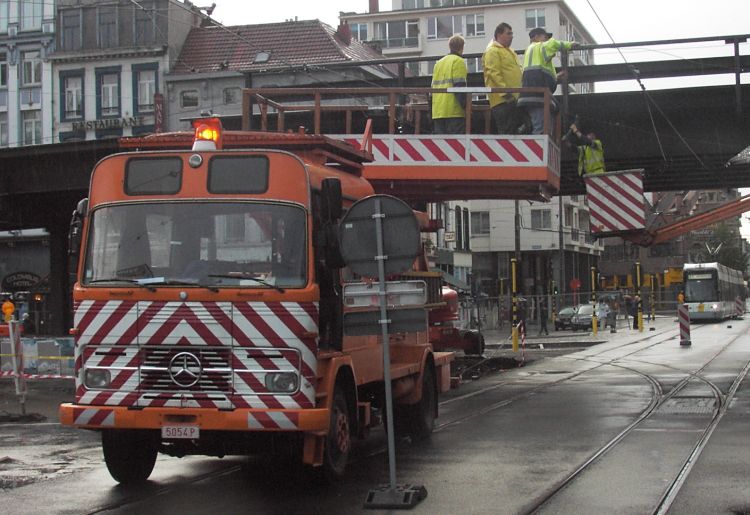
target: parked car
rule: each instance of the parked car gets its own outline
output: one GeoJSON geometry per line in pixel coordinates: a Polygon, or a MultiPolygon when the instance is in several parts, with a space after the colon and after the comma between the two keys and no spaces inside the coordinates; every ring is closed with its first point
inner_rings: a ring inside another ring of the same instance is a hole
{"type": "Polygon", "coordinates": [[[571,319],[576,312],[578,306],[566,306],[561,309],[557,315],[555,322],[555,330],[560,330],[568,328],[571,328],[571,319]]]}
{"type": "Polygon", "coordinates": [[[592,319],[594,311],[594,307],[590,304],[582,304],[578,306],[575,314],[571,317],[571,327],[574,331],[580,329],[585,330],[592,329],[592,319]]]}

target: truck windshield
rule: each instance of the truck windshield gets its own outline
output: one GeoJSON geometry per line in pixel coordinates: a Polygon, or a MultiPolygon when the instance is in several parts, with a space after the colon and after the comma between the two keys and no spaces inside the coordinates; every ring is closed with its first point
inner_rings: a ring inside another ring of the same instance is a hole
{"type": "Polygon", "coordinates": [[[187,201],[136,203],[105,206],[92,211],[84,272],[81,283],[102,286],[111,286],[118,283],[135,283],[153,286],[179,286],[192,285],[208,287],[286,288],[303,287],[306,283],[306,258],[307,254],[306,217],[303,208],[288,205],[254,202],[202,202],[187,201]]]}

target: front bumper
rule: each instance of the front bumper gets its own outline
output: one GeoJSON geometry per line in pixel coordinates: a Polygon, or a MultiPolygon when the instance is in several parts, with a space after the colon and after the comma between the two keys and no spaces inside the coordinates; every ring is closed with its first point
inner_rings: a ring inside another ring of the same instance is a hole
{"type": "Polygon", "coordinates": [[[59,412],[61,425],[92,429],[159,429],[164,426],[185,425],[197,426],[202,430],[243,431],[280,431],[327,432],[330,418],[329,410],[325,408],[301,409],[249,409],[221,410],[214,408],[149,407],[141,409],[132,409],[121,406],[95,406],[66,403],[60,405],[59,412]]]}

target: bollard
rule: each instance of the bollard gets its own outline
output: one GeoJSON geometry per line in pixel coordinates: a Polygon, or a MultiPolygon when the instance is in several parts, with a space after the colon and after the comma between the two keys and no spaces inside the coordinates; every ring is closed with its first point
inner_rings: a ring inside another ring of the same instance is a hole
{"type": "Polygon", "coordinates": [[[735,309],[736,313],[736,317],[739,318],[743,317],[744,313],[744,301],[740,296],[736,297],[735,309]]]}
{"type": "Polygon", "coordinates": [[[689,315],[688,308],[686,304],[679,304],[678,307],[678,318],[680,333],[680,346],[691,346],[690,333],[690,320],[689,315]]]}

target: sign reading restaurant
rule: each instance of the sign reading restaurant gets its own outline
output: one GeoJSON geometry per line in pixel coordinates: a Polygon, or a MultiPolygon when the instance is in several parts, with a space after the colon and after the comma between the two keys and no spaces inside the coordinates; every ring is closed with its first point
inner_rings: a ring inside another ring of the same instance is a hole
{"type": "Polygon", "coordinates": [[[73,131],[91,130],[112,129],[140,126],[144,124],[142,116],[136,116],[134,117],[113,118],[81,121],[72,123],[72,127],[73,131]]]}

